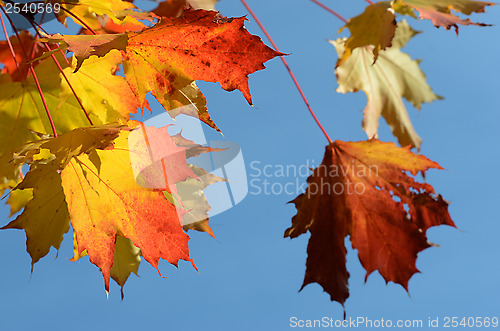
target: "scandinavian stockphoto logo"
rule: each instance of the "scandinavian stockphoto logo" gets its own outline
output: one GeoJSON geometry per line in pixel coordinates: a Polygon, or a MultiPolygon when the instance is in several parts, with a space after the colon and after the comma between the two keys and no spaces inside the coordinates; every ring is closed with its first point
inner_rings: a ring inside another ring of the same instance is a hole
{"type": "MultiPolygon", "coordinates": [[[[163,113],[144,122],[144,126],[139,127],[132,131],[129,137],[129,147],[133,172],[137,183],[144,187],[163,189],[168,182],[168,191],[177,193],[171,196],[183,225],[204,220],[207,216],[206,212],[198,212],[207,202],[210,207],[207,217],[212,217],[229,209],[244,199],[248,192],[247,179],[243,156],[239,145],[233,142],[225,141],[208,141],[201,121],[197,118],[184,115],[176,115],[175,120],[167,113],[163,113]],[[167,132],[171,136],[181,133],[182,137],[203,146],[219,150],[215,152],[203,153],[198,153],[195,147],[185,149],[179,147],[169,140],[162,139],[167,132]],[[188,155],[189,170],[184,167],[175,167],[183,161],[184,155],[188,155]],[[195,180],[190,178],[181,185],[176,185],[185,178],[186,171],[199,178],[195,180]],[[212,183],[203,189],[201,195],[200,183],[212,183]],[[188,217],[183,217],[187,210],[191,210],[188,217]],[[214,175],[220,177],[219,181],[213,180],[214,175]],[[195,183],[189,187],[188,180],[195,183]]],[[[176,108],[175,113],[188,113],[188,110],[176,108]]]]}

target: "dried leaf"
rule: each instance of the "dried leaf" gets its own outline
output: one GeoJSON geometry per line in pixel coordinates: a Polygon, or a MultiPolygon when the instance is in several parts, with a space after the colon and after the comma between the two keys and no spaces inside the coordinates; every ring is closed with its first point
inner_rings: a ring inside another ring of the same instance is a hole
{"type": "Polygon", "coordinates": [[[305,277],[302,287],[315,282],[321,285],[326,292],[330,294],[331,299],[343,304],[349,295],[347,284],[349,274],[346,268],[346,249],[344,245],[344,238],[349,235],[353,248],[358,251],[359,258],[368,275],[377,269],[387,282],[392,281],[402,285],[407,291],[409,278],[418,271],[415,265],[417,254],[429,246],[425,233],[429,227],[443,224],[455,226],[447,211],[448,203],[434,193],[432,186],[415,181],[408,173],[415,175],[419,172],[424,172],[431,168],[442,169],[439,165],[423,156],[414,154],[407,148],[398,148],[395,144],[371,140],[358,142],[347,142],[337,141],[326,147],[325,155],[322,163],[308,179],[308,189],[293,201],[297,209],[297,215],[293,217],[291,227],[285,231],[285,237],[296,237],[308,231],[311,233],[307,250],[308,254],[305,277]]]}

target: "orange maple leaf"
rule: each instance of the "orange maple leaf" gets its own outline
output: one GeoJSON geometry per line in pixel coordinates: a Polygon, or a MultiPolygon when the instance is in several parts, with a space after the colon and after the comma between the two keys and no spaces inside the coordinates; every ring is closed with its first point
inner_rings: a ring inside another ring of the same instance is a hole
{"type": "Polygon", "coordinates": [[[162,103],[168,96],[185,87],[195,80],[200,80],[220,83],[222,88],[228,91],[240,90],[248,102],[252,103],[248,82],[248,75],[265,67],[263,63],[277,56],[285,55],[266,46],[258,36],[252,35],[244,28],[245,17],[235,18],[221,17],[216,11],[194,10],[189,9],[185,11],[183,16],[178,18],[164,18],[157,24],[140,32],[131,32],[123,34],[110,34],[70,36],[56,34],[42,40],[65,44],[75,55],[78,60],[77,71],[84,60],[93,55],[104,56],[113,49],[120,49],[126,58],[123,65],[126,78],[139,100],[143,100],[149,91],[162,103]]]}
{"type": "Polygon", "coordinates": [[[265,68],[263,63],[275,57],[283,54],[275,51],[263,44],[260,38],[249,33],[244,27],[245,17],[227,19],[220,16],[217,12],[200,10],[187,10],[182,17],[174,19],[164,18],[156,25],[139,33],[129,33],[126,50],[127,60],[124,64],[125,75],[131,86],[142,99],[149,90],[160,99],[162,95],[154,91],[164,91],[171,93],[186,85],[186,81],[201,80],[211,82],[219,82],[222,88],[228,91],[239,89],[243,94],[248,103],[252,104],[248,83],[248,75],[254,72],[265,68]]]}
{"type": "MultiPolygon", "coordinates": [[[[26,79],[29,68],[28,62],[32,59],[37,58],[46,50],[37,43],[35,42],[35,38],[27,31],[20,31],[18,39],[16,35],[9,38],[15,54],[15,59],[14,59],[7,41],[0,41],[0,63],[4,64],[4,66],[1,70],[2,73],[6,73],[10,75],[13,81],[22,81],[26,79]],[[26,58],[25,54],[31,55],[32,57],[28,59],[26,58]]],[[[40,61],[33,62],[33,66],[36,66],[40,61]]]]}
{"type": "Polygon", "coordinates": [[[349,274],[346,268],[346,249],[344,243],[344,237],[349,236],[354,249],[358,250],[359,259],[367,272],[366,277],[377,269],[387,282],[392,281],[401,285],[408,291],[408,282],[412,275],[418,271],[415,265],[417,253],[429,247],[425,232],[429,227],[443,224],[455,226],[447,211],[448,204],[441,196],[437,196],[429,184],[416,182],[407,172],[413,175],[431,168],[442,169],[439,165],[423,156],[412,153],[409,148],[399,148],[394,144],[373,140],[354,142],[337,141],[326,147],[325,156],[321,164],[308,179],[308,189],[293,201],[297,209],[297,215],[293,217],[291,227],[285,231],[285,237],[293,238],[310,230],[311,235],[307,250],[308,254],[306,274],[302,287],[315,282],[321,285],[326,292],[330,294],[331,299],[343,304],[349,295],[347,286],[349,274]]]}
{"type": "MultiPolygon", "coordinates": [[[[106,290],[109,291],[110,271],[113,264],[116,239],[118,235],[129,239],[140,249],[145,260],[157,269],[160,257],[177,266],[179,259],[190,261],[195,266],[189,255],[188,243],[189,237],[183,230],[181,221],[184,211],[176,208],[165,197],[161,189],[143,188],[137,184],[132,168],[128,140],[131,132],[123,131],[114,143],[114,148],[110,150],[95,150],[90,155],[84,154],[74,157],[61,173],[62,186],[65,194],[71,223],[75,232],[78,251],[76,256],[81,256],[85,250],[91,262],[101,269],[104,277],[106,290]]],[[[184,167],[188,169],[184,160],[184,167]]]]}

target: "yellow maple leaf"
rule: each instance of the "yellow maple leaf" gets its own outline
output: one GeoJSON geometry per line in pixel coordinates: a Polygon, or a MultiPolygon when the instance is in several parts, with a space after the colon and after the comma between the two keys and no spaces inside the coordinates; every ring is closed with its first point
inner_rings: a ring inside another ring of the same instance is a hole
{"type": "MultiPolygon", "coordinates": [[[[405,53],[400,50],[415,33],[406,22],[402,21],[398,25],[392,47],[380,52],[377,62],[373,63],[372,47],[356,48],[350,58],[336,69],[336,73],[339,86],[336,90],[341,93],[355,92],[362,89],[367,95],[367,104],[364,110],[363,127],[369,139],[377,136],[380,115],[385,119],[402,146],[412,145],[419,148],[421,139],[414,129],[402,99],[403,97],[419,109],[423,103],[442,98],[435,94],[427,83],[425,76],[418,66],[418,61],[414,61],[405,53]]],[[[339,56],[343,55],[345,38],[332,42],[339,56]]]]}
{"type": "Polygon", "coordinates": [[[394,14],[388,2],[380,2],[367,6],[362,14],[350,19],[345,26],[349,29],[351,36],[346,41],[344,45],[344,52],[337,62],[337,67],[348,59],[355,48],[371,45],[373,46],[374,62],[377,60],[379,51],[385,49],[390,46],[396,30],[396,23],[394,14]]]}

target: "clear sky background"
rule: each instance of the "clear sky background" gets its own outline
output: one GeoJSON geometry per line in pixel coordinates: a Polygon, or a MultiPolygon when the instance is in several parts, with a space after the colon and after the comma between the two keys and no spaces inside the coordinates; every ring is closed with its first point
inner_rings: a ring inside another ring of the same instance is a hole
{"type": "MultiPolygon", "coordinates": [[[[0,231],[0,330],[251,330],[289,330],[291,316],[301,319],[342,318],[342,306],[331,302],[318,284],[311,284],[298,294],[304,275],[308,234],[293,240],[283,238],[283,231],[290,226],[295,207],[286,203],[296,196],[283,193],[279,195],[250,194],[237,206],[210,219],[216,240],[203,233],[190,233],[190,253],[199,269],[195,271],[189,263],[181,262],[178,270],[164,261],[159,264],[165,280],[144,260],[137,276],[132,275],[125,286],[125,299],[121,301],[119,288],[114,282],[107,300],[100,271],[85,258],[76,263],[68,261],[72,256],[71,233],[67,234],[57,257],[55,250],[35,265],[34,274],[30,274],[30,259],[25,250],[25,233],[18,230],[0,231]]],[[[450,202],[450,214],[460,230],[447,227],[433,228],[428,231],[429,240],[440,245],[420,253],[416,265],[423,273],[414,275],[409,284],[410,296],[400,285],[387,284],[376,271],[364,282],[365,273],[349,243],[348,262],[350,293],[346,306],[347,317],[423,320],[425,326],[429,318],[460,317],[500,317],[500,240],[499,199],[498,186],[499,142],[500,8],[489,7],[486,14],[472,16],[472,20],[496,24],[492,27],[461,27],[459,37],[452,31],[434,28],[429,21],[408,20],[413,27],[424,32],[411,40],[405,49],[414,58],[424,59],[421,64],[430,84],[445,100],[424,106],[420,112],[410,107],[409,112],[416,129],[423,139],[422,153],[441,164],[446,171],[428,171],[427,181],[450,202]]],[[[229,140],[241,145],[250,180],[257,172],[250,167],[251,161],[259,161],[262,165],[301,165],[321,162],[326,141],[309,115],[279,58],[266,63],[267,69],[249,76],[255,108],[249,107],[239,91],[229,93],[212,83],[198,83],[208,100],[210,114],[229,140]]],[[[283,52],[290,53],[287,58],[318,116],[332,138],[346,141],[367,139],[361,128],[362,113],[366,100],[364,93],[343,95],[335,92],[337,86],[333,70],[337,58],[333,47],[325,40],[337,38],[342,22],[309,1],[249,1],[283,52]]],[[[326,4],[348,18],[361,13],[366,5],[364,1],[323,0],[326,4]]],[[[248,14],[238,1],[221,0],[217,8],[226,16],[242,16],[248,14]]],[[[395,141],[383,121],[380,138],[385,141],[395,141]]],[[[267,178],[270,183],[295,183],[297,178],[267,178]]],[[[263,35],[250,17],[246,27],[254,34],[263,35]]],[[[2,225],[7,223],[8,208],[1,207],[2,225]]]]}

